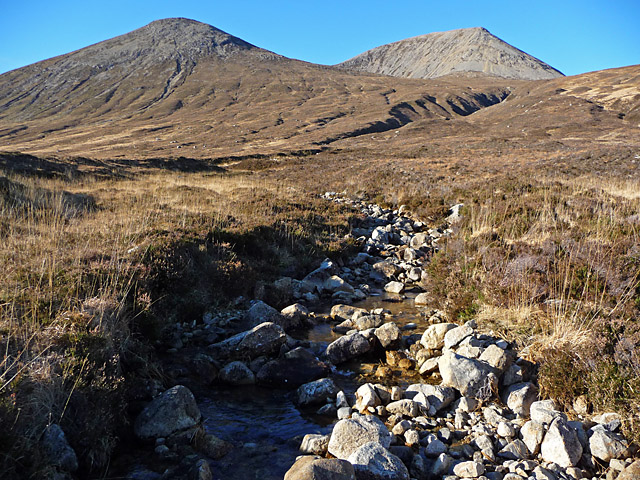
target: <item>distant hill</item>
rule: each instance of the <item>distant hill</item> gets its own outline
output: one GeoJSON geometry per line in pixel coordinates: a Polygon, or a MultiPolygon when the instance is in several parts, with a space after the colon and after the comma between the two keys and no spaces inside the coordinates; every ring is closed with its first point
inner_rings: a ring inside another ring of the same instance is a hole
{"type": "MultiPolygon", "coordinates": [[[[63,157],[83,156],[97,159],[218,158],[297,153],[307,154],[326,149],[371,149],[373,155],[420,151],[444,143],[455,149],[472,141],[481,144],[488,138],[509,139],[526,142],[570,142],[582,145],[586,137],[603,143],[626,142],[637,135],[640,98],[637,66],[567,77],[541,63],[537,72],[561,77],[549,80],[533,81],[448,69],[431,72],[445,75],[435,79],[397,77],[297,61],[260,48],[211,26],[192,20],[177,18],[156,21],[130,33],[0,75],[0,150],[63,157]]],[[[491,57],[501,59],[489,72],[523,70],[535,60],[499,41],[480,28],[447,33],[463,40],[445,43],[450,47],[476,45],[467,55],[467,66],[472,65],[480,41],[472,38],[488,36],[486,50],[497,41],[506,54],[491,57]]]]}
{"type": "Polygon", "coordinates": [[[503,84],[484,84],[475,90],[454,82],[426,86],[424,80],[400,79],[352,72],[290,59],[257,47],[211,26],[193,20],[175,18],[157,21],[124,35],[0,75],[0,148],[40,154],[83,155],[95,157],[138,157],[187,155],[194,158],[265,153],[318,148],[340,139],[395,129],[421,118],[447,119],[465,115],[503,100],[510,90],[503,84]]]}
{"type": "Polygon", "coordinates": [[[343,68],[358,71],[410,78],[435,78],[455,73],[474,72],[505,78],[531,80],[550,79],[563,76],[562,73],[545,63],[521,51],[498,38],[482,27],[426,34],[385,45],[369,50],[338,65],[343,68]]]}

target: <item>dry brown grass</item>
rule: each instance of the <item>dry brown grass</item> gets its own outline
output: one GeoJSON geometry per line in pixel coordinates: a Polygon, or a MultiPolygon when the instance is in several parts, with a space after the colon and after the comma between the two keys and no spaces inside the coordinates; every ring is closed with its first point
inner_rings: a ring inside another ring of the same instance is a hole
{"type": "Polygon", "coordinates": [[[39,463],[27,461],[47,423],[60,423],[83,460],[83,472],[106,467],[122,418],[125,376],[153,374],[152,362],[142,371],[132,372],[124,358],[145,355],[143,335],[158,335],[166,324],[195,319],[213,305],[224,306],[234,295],[251,294],[255,279],[300,272],[319,257],[343,249],[349,213],[301,194],[297,189],[252,174],[196,173],[174,173],[159,170],[141,176],[129,171],[129,178],[107,179],[86,175],[78,179],[33,177],[7,172],[0,185],[0,329],[4,356],[0,364],[0,404],[3,424],[11,425],[0,440],[8,452],[2,467],[14,474],[34,474],[39,463]]]}

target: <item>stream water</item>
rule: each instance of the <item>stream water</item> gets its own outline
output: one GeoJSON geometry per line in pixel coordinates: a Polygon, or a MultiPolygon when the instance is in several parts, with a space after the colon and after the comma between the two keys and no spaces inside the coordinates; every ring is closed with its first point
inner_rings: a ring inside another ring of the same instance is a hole
{"type": "MultiPolygon", "coordinates": [[[[271,480],[282,479],[299,454],[298,448],[303,435],[311,433],[329,433],[336,418],[316,415],[317,406],[306,410],[300,410],[293,404],[293,392],[253,386],[220,388],[206,392],[197,392],[200,409],[205,419],[205,427],[208,432],[232,443],[237,447],[220,460],[210,462],[215,479],[252,479],[271,480]]],[[[423,310],[414,306],[413,296],[410,292],[403,301],[397,301],[398,296],[385,294],[370,297],[353,305],[364,309],[384,308],[391,311],[391,320],[401,327],[411,323],[417,323],[416,332],[422,332],[426,326],[423,310]]],[[[362,365],[357,361],[341,365],[332,371],[331,377],[344,392],[352,393],[359,386],[358,378],[362,365]]],[[[305,339],[315,342],[329,343],[341,336],[333,332],[330,324],[321,324],[308,331],[305,339]]]]}

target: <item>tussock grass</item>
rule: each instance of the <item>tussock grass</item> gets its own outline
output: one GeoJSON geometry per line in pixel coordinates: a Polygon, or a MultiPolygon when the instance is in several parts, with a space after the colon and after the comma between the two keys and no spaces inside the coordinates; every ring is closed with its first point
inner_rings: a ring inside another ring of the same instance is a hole
{"type": "Polygon", "coordinates": [[[256,279],[299,274],[324,255],[341,255],[350,214],[272,180],[246,174],[169,172],[159,170],[112,179],[92,176],[45,178],[7,172],[0,178],[0,338],[3,356],[0,362],[0,414],[3,426],[1,470],[15,476],[40,475],[37,444],[46,424],[59,422],[81,459],[83,473],[105,469],[126,417],[126,378],[136,376],[158,377],[154,361],[145,344],[161,335],[164,325],[201,319],[204,309],[224,305],[237,295],[251,295],[256,279]]]}

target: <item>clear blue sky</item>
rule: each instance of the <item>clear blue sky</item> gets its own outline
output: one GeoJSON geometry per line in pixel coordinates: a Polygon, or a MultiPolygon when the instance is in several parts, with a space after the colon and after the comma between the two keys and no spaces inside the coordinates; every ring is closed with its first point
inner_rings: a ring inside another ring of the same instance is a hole
{"type": "Polygon", "coordinates": [[[349,0],[316,2],[307,0],[281,1],[202,0],[105,1],[49,0],[0,0],[0,73],[77,49],[131,31],[157,19],[172,17],[185,17],[208,23],[258,46],[289,57],[322,64],[335,64],[373,47],[416,35],[459,28],[481,26],[516,47],[546,62],[568,75],[640,63],[640,0],[500,1],[422,0],[378,1],[349,0]]]}

